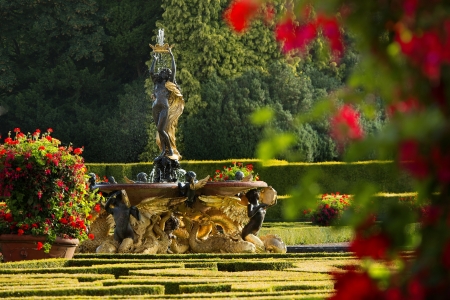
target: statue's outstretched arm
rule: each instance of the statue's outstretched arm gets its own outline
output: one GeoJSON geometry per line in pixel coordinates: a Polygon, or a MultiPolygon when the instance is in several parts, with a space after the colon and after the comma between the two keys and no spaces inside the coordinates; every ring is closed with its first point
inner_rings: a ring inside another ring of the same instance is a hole
{"type": "Polygon", "coordinates": [[[156,54],[153,55],[153,60],[151,66],[149,70],[150,76],[153,77],[154,75],[154,71],[156,62],[158,58],[156,54]]]}
{"type": "Polygon", "coordinates": [[[172,79],[171,81],[175,83],[176,83],[176,79],[175,81],[176,75],[176,66],[174,56],[172,52],[171,48],[169,48],[169,52],[171,56],[172,64],[171,68],[172,70],[172,79]]]}
{"type": "Polygon", "coordinates": [[[259,210],[261,208],[267,207],[268,205],[264,203],[261,203],[255,206],[252,204],[248,204],[247,209],[249,219],[250,218],[252,218],[259,210]]]}
{"type": "Polygon", "coordinates": [[[109,214],[113,214],[113,209],[110,208],[110,206],[112,202],[112,200],[113,202],[115,198],[111,197],[107,200],[107,201],[105,205],[105,211],[109,214]]]}

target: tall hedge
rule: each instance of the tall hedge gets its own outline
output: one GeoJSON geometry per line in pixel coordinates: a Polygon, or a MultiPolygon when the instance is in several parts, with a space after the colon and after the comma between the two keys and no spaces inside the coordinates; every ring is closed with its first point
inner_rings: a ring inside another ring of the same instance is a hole
{"type": "MultiPolygon", "coordinates": [[[[355,183],[368,182],[373,183],[381,189],[377,192],[392,193],[397,193],[414,192],[410,178],[406,173],[402,173],[397,177],[398,170],[393,162],[387,161],[372,161],[349,163],[334,162],[316,163],[290,163],[283,161],[275,161],[268,164],[264,164],[258,160],[238,160],[244,164],[252,164],[256,173],[258,174],[261,180],[266,182],[276,190],[279,195],[286,195],[290,194],[293,188],[309,188],[309,186],[301,186],[303,175],[310,171],[315,172],[317,180],[313,184],[317,185],[318,193],[333,193],[337,192],[351,194],[354,192],[352,187],[355,183]]],[[[124,182],[124,176],[131,179],[135,178],[139,172],[143,172],[150,173],[153,167],[152,163],[135,163],[133,164],[87,164],[89,171],[95,173],[101,177],[105,176],[114,176],[118,182],[124,182]]],[[[213,177],[215,171],[220,170],[233,164],[233,160],[225,160],[221,161],[181,161],[181,167],[187,171],[193,171],[197,174],[197,178],[201,179],[209,175],[213,177]]]]}

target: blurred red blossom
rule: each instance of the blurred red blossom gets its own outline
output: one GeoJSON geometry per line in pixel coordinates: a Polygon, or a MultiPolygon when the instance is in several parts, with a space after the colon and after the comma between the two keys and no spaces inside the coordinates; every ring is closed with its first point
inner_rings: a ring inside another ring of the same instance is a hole
{"type": "Polygon", "coordinates": [[[342,38],[339,25],[335,17],[328,17],[322,14],[320,14],[317,19],[317,23],[321,26],[323,35],[328,39],[331,48],[334,53],[341,54],[344,49],[342,38]]]}
{"type": "Polygon", "coordinates": [[[258,11],[259,6],[261,5],[260,1],[256,0],[237,0],[232,2],[228,9],[225,11],[224,18],[227,23],[237,32],[242,32],[248,28],[249,23],[253,17],[255,17],[258,11]]]}
{"type": "Polygon", "coordinates": [[[377,260],[387,258],[387,251],[390,245],[390,241],[388,237],[383,233],[376,233],[372,235],[366,236],[361,232],[357,232],[355,238],[351,242],[349,247],[350,251],[354,252],[357,257],[361,258],[366,257],[370,257],[377,260]]]}
{"type": "Polygon", "coordinates": [[[433,163],[436,169],[437,177],[441,183],[450,183],[450,153],[444,153],[444,151],[440,148],[436,146],[432,149],[431,155],[433,160],[433,163]]]}
{"type": "Polygon", "coordinates": [[[403,8],[404,12],[408,17],[413,16],[416,12],[418,4],[418,0],[404,0],[403,4],[403,8]]]}
{"type": "Polygon", "coordinates": [[[409,97],[409,98],[403,101],[395,102],[387,106],[386,113],[390,116],[395,115],[393,114],[398,113],[400,114],[413,112],[418,110],[420,106],[420,104],[418,100],[414,97],[409,97]]]}
{"type": "Polygon", "coordinates": [[[399,150],[399,161],[401,166],[415,177],[421,179],[427,177],[429,173],[429,168],[425,156],[421,154],[419,144],[416,140],[410,139],[409,140],[405,140],[400,143],[399,150]]]}
{"type": "Polygon", "coordinates": [[[335,285],[336,293],[328,299],[333,300],[344,300],[353,299],[351,300],[363,299],[367,300],[368,299],[382,299],[382,293],[377,286],[372,280],[368,274],[364,272],[358,272],[353,269],[351,269],[346,272],[338,273],[339,272],[332,273],[335,280],[335,285]]]}
{"type": "Polygon", "coordinates": [[[295,49],[304,50],[305,46],[311,42],[316,37],[317,33],[317,28],[316,24],[312,23],[307,24],[303,25],[297,25],[289,18],[282,22],[278,24],[275,30],[276,39],[283,43],[282,49],[285,53],[295,49]]]}
{"type": "Polygon", "coordinates": [[[441,66],[444,62],[450,63],[449,49],[445,47],[448,42],[450,31],[450,26],[444,26],[444,32],[433,28],[419,33],[410,31],[404,24],[400,23],[395,26],[395,40],[398,44],[403,54],[404,54],[410,59],[412,63],[421,68],[422,72],[429,78],[432,80],[437,80],[440,78],[441,66]]]}
{"type": "Polygon", "coordinates": [[[345,104],[339,109],[335,115],[331,118],[330,123],[331,130],[330,134],[337,142],[342,144],[349,140],[357,140],[363,138],[363,131],[362,127],[359,122],[360,114],[348,104],[345,104]]]}

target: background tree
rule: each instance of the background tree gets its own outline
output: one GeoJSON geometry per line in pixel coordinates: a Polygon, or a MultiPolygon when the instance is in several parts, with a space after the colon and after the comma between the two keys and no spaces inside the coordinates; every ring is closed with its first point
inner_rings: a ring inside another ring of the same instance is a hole
{"type": "MultiPolygon", "coordinates": [[[[204,0],[192,1],[174,0],[163,3],[164,11],[162,20],[157,23],[159,27],[164,28],[169,44],[175,44],[174,53],[177,59],[177,80],[181,85],[186,103],[185,112],[180,120],[178,140],[185,159],[223,159],[231,157],[253,157],[257,143],[261,138],[260,129],[250,124],[248,117],[258,107],[268,106],[278,113],[276,124],[270,124],[277,132],[296,131],[292,139],[296,140],[290,152],[279,157],[312,161],[335,160],[339,158],[335,149],[335,144],[328,136],[329,124],[325,121],[312,123],[307,126],[298,126],[294,116],[311,108],[315,101],[342,86],[349,71],[356,62],[356,54],[350,50],[339,64],[325,64],[317,58],[327,55],[324,40],[320,38],[311,46],[306,56],[301,60],[294,56],[286,57],[281,56],[273,32],[275,23],[274,19],[266,17],[253,23],[251,28],[243,35],[235,34],[226,27],[222,18],[228,1],[217,1],[212,4],[204,0]],[[203,137],[215,136],[214,142],[207,145],[199,144],[203,137]],[[296,155],[301,148],[301,156],[296,155]]],[[[266,16],[270,12],[284,12],[283,0],[274,6],[261,8],[260,12],[266,16]]],[[[150,93],[153,86],[148,79],[147,83],[150,93]]],[[[352,41],[348,38],[348,46],[352,41]]]]}
{"type": "MultiPolygon", "coordinates": [[[[130,105],[124,105],[125,100],[118,97],[123,93],[138,95],[142,89],[132,84],[137,89],[132,93],[125,85],[145,76],[145,61],[148,57],[149,46],[147,42],[155,25],[155,19],[161,15],[160,1],[153,1],[144,5],[143,1],[102,1],[82,0],[60,1],[56,0],[33,1],[4,1],[0,3],[0,21],[2,25],[0,36],[0,135],[6,136],[8,132],[18,126],[25,132],[32,132],[37,128],[54,128],[55,136],[63,141],[86,147],[85,155],[86,161],[136,161],[138,154],[144,150],[144,145],[127,150],[134,152],[125,155],[120,153],[118,137],[124,138],[124,135],[111,135],[124,130],[124,125],[119,116],[128,115],[136,108],[130,105]]],[[[137,131],[131,135],[142,136],[137,131]]],[[[141,123],[142,129],[147,127],[141,123]]],[[[146,136],[141,139],[147,140],[146,136]]]]}

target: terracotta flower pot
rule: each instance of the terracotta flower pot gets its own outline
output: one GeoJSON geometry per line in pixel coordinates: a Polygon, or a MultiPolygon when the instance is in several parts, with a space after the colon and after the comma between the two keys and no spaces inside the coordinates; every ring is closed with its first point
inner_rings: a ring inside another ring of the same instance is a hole
{"type": "Polygon", "coordinates": [[[57,237],[49,253],[45,253],[43,249],[39,250],[37,248],[37,243],[39,242],[44,243],[46,239],[44,236],[20,235],[6,234],[0,234],[0,247],[5,262],[40,259],[55,258],[65,258],[70,259],[72,258],[79,243],[79,239],[65,239],[57,237]]]}

